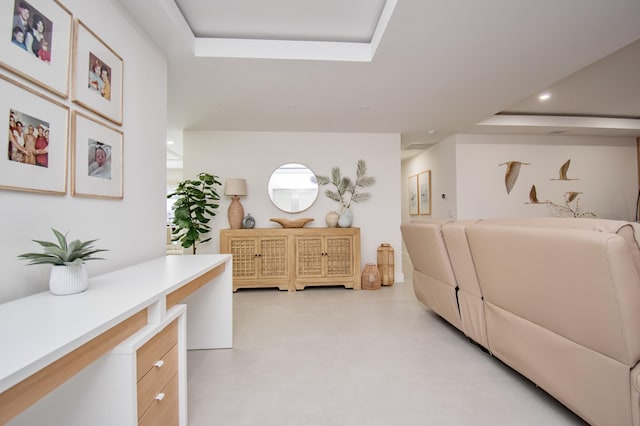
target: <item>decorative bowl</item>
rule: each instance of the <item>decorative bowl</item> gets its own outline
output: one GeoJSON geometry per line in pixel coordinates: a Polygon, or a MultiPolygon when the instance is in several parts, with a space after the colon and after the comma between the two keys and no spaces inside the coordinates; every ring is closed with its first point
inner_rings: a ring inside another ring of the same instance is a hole
{"type": "Polygon", "coordinates": [[[314,221],[314,218],[303,218],[292,220],[284,218],[271,218],[270,221],[275,222],[279,224],[284,228],[301,228],[308,223],[314,221]]]}

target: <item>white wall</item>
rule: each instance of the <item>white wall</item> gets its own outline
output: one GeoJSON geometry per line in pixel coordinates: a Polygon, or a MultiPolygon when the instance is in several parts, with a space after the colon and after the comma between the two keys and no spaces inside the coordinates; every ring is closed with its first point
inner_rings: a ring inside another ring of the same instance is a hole
{"type": "Polygon", "coordinates": [[[456,148],[458,212],[457,219],[478,218],[548,216],[556,214],[546,205],[529,204],[529,194],[532,184],[536,186],[539,201],[549,200],[563,205],[563,193],[570,191],[582,192],[580,204],[583,211],[592,211],[598,218],[629,220],[635,220],[635,207],[638,188],[637,171],[636,141],[630,138],[511,135],[458,135],[456,148]],[[506,166],[498,166],[508,161],[523,161],[531,164],[522,166],[517,180],[509,195],[504,188],[506,166]],[[567,159],[571,160],[568,177],[578,179],[569,181],[551,180],[558,178],[560,168],[567,159]]]}
{"type": "MultiPolygon", "coordinates": [[[[401,238],[399,228],[401,220],[400,197],[400,136],[396,134],[244,132],[185,131],[183,135],[184,151],[184,179],[194,178],[200,171],[220,176],[222,181],[227,178],[247,178],[248,196],[240,198],[246,214],[250,213],[256,220],[256,227],[281,227],[268,219],[272,218],[292,218],[311,217],[316,219],[306,227],[326,227],[325,216],[329,211],[338,209],[338,204],[325,196],[323,191],[329,187],[322,187],[317,200],[311,208],[296,215],[284,213],[272,205],[267,192],[267,183],[272,172],[281,164],[292,162],[306,164],[315,174],[330,175],[332,166],[340,167],[342,174],[355,180],[357,160],[364,159],[367,165],[367,175],[377,178],[376,184],[366,189],[373,195],[369,201],[352,204],[353,226],[361,228],[362,263],[376,263],[377,248],[381,242],[389,242],[396,250],[396,263],[400,263],[401,238]]],[[[223,196],[218,214],[213,221],[213,241],[198,248],[198,253],[217,253],[219,249],[219,229],[228,228],[227,211],[230,199],[223,196]]],[[[401,267],[396,267],[396,281],[402,281],[401,267]]],[[[218,192],[223,194],[224,184],[218,192]]]]}
{"type": "Polygon", "coordinates": [[[456,137],[454,136],[442,142],[431,147],[425,152],[404,161],[402,165],[402,216],[403,222],[425,218],[451,218],[456,217],[457,211],[456,170],[456,137]],[[427,170],[431,170],[431,189],[432,193],[431,202],[431,215],[409,216],[409,190],[408,186],[409,178],[427,170]],[[445,199],[441,195],[445,193],[445,199]]]}
{"type": "MultiPolygon", "coordinates": [[[[601,218],[635,221],[636,198],[638,190],[636,142],[634,138],[549,136],[523,135],[479,135],[461,134],[452,137],[407,160],[402,162],[402,222],[424,218],[450,218],[459,219],[546,216],[557,214],[546,205],[536,205],[528,204],[531,186],[536,185],[539,200],[549,200],[562,205],[564,191],[582,191],[580,205],[583,211],[591,211],[601,218]],[[432,216],[409,216],[408,178],[425,170],[432,170],[432,216]],[[505,166],[498,165],[508,161],[520,161],[532,163],[522,167],[518,179],[509,195],[505,188],[505,166]],[[567,159],[571,159],[568,176],[579,180],[566,181],[550,180],[558,177],[559,168],[567,159]],[[442,192],[447,194],[446,200],[441,198],[442,192]]],[[[405,273],[410,273],[412,266],[403,243],[402,250],[402,260],[405,273]]]]}
{"type": "MultiPolygon", "coordinates": [[[[98,246],[110,249],[104,256],[108,260],[87,262],[90,277],[165,254],[165,246],[166,106],[166,59],[143,34],[137,25],[131,21],[119,2],[115,0],[88,2],[84,0],[64,0],[65,6],[99,36],[124,59],[123,131],[124,135],[124,200],[110,200],[36,194],[14,191],[0,190],[0,223],[4,224],[0,243],[0,268],[2,275],[0,290],[0,303],[48,289],[48,266],[26,266],[26,262],[17,259],[18,254],[39,249],[32,239],[50,240],[54,237],[49,228],[54,227],[61,231],[70,231],[70,237],[84,240],[98,238],[98,246]]],[[[72,108],[92,115],[68,100],[62,101],[72,108]]],[[[15,79],[25,82],[1,69],[15,79]]]]}

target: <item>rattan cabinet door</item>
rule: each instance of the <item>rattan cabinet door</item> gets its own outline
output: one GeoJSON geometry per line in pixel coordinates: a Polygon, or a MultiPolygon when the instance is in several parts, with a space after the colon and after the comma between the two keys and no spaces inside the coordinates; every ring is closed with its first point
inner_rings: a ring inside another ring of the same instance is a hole
{"type": "Polygon", "coordinates": [[[328,236],[326,239],[326,277],[348,277],[354,275],[354,243],[353,236],[328,236]]]}
{"type": "Polygon", "coordinates": [[[284,236],[282,237],[263,237],[259,239],[259,277],[264,279],[273,278],[280,278],[287,279],[289,275],[288,272],[288,238],[284,236]]]}
{"type": "Polygon", "coordinates": [[[296,251],[295,255],[296,263],[296,278],[304,278],[323,277],[325,274],[324,259],[325,261],[324,237],[304,237],[298,236],[296,239],[296,251]]]}
{"type": "Polygon", "coordinates": [[[228,253],[233,254],[233,280],[245,280],[249,279],[254,280],[258,278],[258,270],[257,266],[258,262],[258,239],[254,238],[232,238],[234,237],[228,239],[228,253]]]}

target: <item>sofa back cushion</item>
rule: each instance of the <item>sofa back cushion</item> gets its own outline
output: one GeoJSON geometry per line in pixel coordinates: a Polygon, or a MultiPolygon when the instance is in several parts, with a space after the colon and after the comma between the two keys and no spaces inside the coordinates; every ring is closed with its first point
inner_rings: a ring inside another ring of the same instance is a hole
{"type": "Polygon", "coordinates": [[[546,225],[493,223],[485,222],[467,226],[467,236],[480,287],[485,301],[582,345],[631,366],[640,358],[640,334],[636,330],[640,320],[640,280],[634,253],[638,248],[629,232],[629,224],[599,223],[575,223],[573,228],[566,225],[554,227],[552,219],[546,225]]]}
{"type": "Polygon", "coordinates": [[[408,224],[401,225],[401,232],[410,258],[414,269],[434,279],[451,287],[455,288],[457,285],[442,234],[442,226],[449,221],[443,220],[430,220],[428,221],[413,221],[408,224]]]}

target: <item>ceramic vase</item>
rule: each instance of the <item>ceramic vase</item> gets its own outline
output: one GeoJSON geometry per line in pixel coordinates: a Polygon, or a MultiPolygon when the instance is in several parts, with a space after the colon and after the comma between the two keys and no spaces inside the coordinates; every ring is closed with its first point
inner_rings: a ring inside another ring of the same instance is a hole
{"type": "Polygon", "coordinates": [[[335,228],[337,226],[339,219],[340,215],[336,212],[334,211],[330,211],[326,216],[325,218],[327,226],[331,228],[335,228]]]}
{"type": "Polygon", "coordinates": [[[349,208],[344,208],[341,215],[340,216],[338,222],[338,226],[342,228],[346,228],[351,227],[353,221],[353,217],[351,212],[349,208]]]}
{"type": "Polygon", "coordinates": [[[84,263],[77,263],[79,264],[63,265],[54,265],[51,270],[49,282],[49,289],[52,294],[57,295],[68,295],[83,292],[88,288],[88,273],[84,263]]]}

